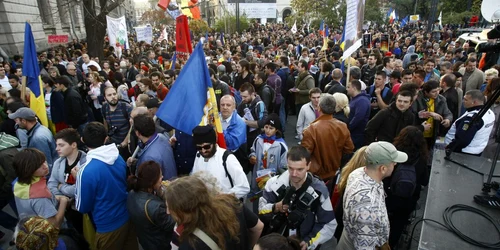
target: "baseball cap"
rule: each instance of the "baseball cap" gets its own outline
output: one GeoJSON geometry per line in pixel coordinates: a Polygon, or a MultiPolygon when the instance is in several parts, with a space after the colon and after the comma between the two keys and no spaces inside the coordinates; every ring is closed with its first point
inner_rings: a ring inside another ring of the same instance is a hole
{"type": "Polygon", "coordinates": [[[407,161],[408,157],[406,153],[397,150],[394,145],[388,142],[382,141],[374,142],[370,144],[367,148],[365,152],[366,158],[366,163],[369,165],[382,165],[387,164],[393,162],[399,163],[403,163],[407,161]]]}
{"type": "Polygon", "coordinates": [[[13,113],[8,115],[9,118],[13,120],[17,118],[19,118],[29,120],[36,120],[36,115],[34,111],[29,108],[25,107],[23,107],[18,109],[13,113]]]}
{"type": "Polygon", "coordinates": [[[282,128],[280,120],[278,115],[274,113],[273,113],[269,115],[268,116],[265,122],[265,125],[269,125],[275,128],[280,131],[282,130],[282,128]]]}

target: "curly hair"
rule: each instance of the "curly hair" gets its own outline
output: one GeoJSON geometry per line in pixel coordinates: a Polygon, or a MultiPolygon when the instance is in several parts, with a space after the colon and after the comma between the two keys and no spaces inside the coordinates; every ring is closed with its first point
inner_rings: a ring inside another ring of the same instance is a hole
{"type": "Polygon", "coordinates": [[[194,246],[197,239],[193,233],[197,227],[213,238],[221,249],[225,250],[226,236],[229,236],[231,239],[238,240],[240,225],[235,213],[241,209],[241,205],[234,195],[221,194],[215,196],[210,194],[205,184],[199,179],[193,176],[186,176],[173,181],[166,189],[165,197],[169,212],[178,224],[185,226],[179,238],[181,242],[188,241],[191,246],[194,246]]]}

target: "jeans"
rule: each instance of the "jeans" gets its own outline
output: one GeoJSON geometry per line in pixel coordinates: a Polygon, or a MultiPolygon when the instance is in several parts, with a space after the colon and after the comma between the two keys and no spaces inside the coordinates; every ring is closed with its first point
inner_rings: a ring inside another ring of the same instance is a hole
{"type": "Polygon", "coordinates": [[[8,203],[17,215],[17,211],[14,198],[13,197],[9,200],[10,199],[3,199],[5,198],[0,199],[0,225],[5,228],[14,231],[18,221],[18,219],[3,211],[3,210],[8,203]]]}
{"type": "Polygon", "coordinates": [[[279,111],[279,115],[282,128],[282,132],[284,133],[285,132],[286,124],[286,120],[285,105],[285,101],[283,97],[282,98],[282,99],[279,111]]]}

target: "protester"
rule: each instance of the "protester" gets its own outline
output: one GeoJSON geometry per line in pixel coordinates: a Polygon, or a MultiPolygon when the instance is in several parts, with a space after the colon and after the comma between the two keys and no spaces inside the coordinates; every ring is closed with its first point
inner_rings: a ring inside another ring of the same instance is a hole
{"type": "Polygon", "coordinates": [[[167,212],[167,208],[164,200],[162,200],[163,193],[162,188],[162,179],[163,179],[161,166],[157,163],[153,161],[146,161],[139,165],[137,175],[132,175],[128,177],[128,187],[130,190],[127,200],[127,207],[132,223],[136,229],[139,242],[143,249],[171,249],[170,244],[175,222],[167,212]]]}
{"type": "Polygon", "coordinates": [[[321,94],[321,90],[318,88],[314,88],[309,91],[309,96],[310,102],[302,106],[299,113],[297,120],[296,131],[297,134],[296,139],[302,140],[303,136],[303,130],[308,127],[310,123],[320,116],[318,111],[319,107],[319,102],[321,94]]]}

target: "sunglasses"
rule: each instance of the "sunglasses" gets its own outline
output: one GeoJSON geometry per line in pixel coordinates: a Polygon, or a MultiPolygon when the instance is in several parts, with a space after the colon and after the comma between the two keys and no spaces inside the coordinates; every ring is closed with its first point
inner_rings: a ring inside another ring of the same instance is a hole
{"type": "Polygon", "coordinates": [[[200,151],[203,149],[207,150],[211,149],[212,145],[210,144],[202,146],[196,146],[196,148],[199,152],[200,151]]]}

